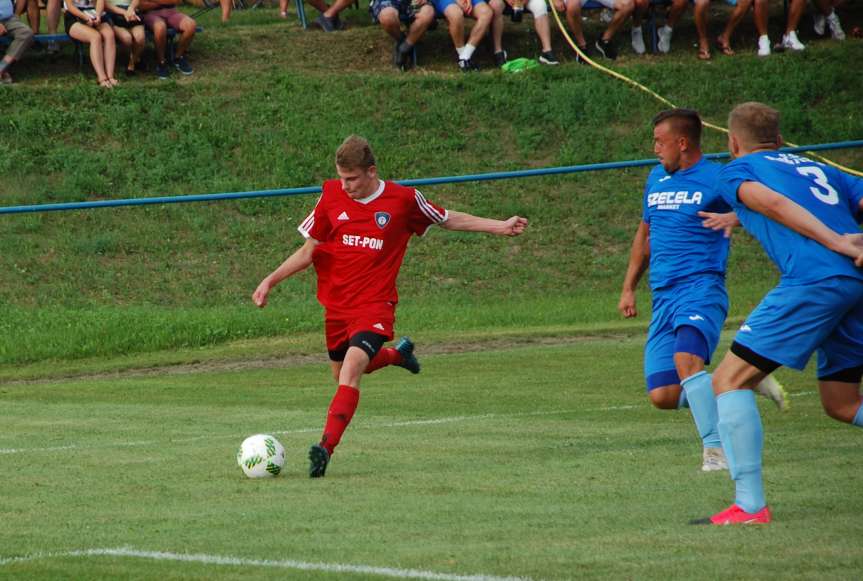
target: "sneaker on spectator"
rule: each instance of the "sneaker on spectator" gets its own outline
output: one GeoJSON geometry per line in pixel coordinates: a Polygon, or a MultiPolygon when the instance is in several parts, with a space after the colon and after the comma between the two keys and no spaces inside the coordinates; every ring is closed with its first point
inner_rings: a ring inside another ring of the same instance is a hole
{"type": "Polygon", "coordinates": [[[832,39],[839,41],[844,41],[846,37],[845,33],[841,26],[839,18],[835,11],[832,11],[830,15],[826,17],[826,21],[831,33],[832,39]]]}
{"type": "Polygon", "coordinates": [[[165,80],[170,77],[170,70],[166,62],[161,62],[156,64],[156,74],[159,79],[165,80]]]}
{"type": "Polygon", "coordinates": [[[3,71],[0,75],[0,84],[5,85],[10,85],[14,83],[14,81],[12,77],[8,71],[3,71]]]}
{"type": "Polygon", "coordinates": [[[825,33],[826,17],[819,12],[815,14],[813,21],[813,28],[816,35],[820,36],[824,36],[825,33]]]}
{"type": "Polygon", "coordinates": [[[805,49],[805,45],[800,42],[794,30],[782,36],[781,46],[785,49],[797,51],[801,51],[805,49]]]}
{"type": "Polygon", "coordinates": [[[606,41],[601,38],[594,44],[599,53],[605,58],[611,60],[615,60],[617,57],[617,49],[612,40],[606,41]]]}
{"type": "Polygon", "coordinates": [[[479,67],[470,59],[459,59],[458,64],[459,69],[464,73],[473,72],[479,71],[479,67]]]}
{"type": "Polygon", "coordinates": [[[542,52],[538,60],[541,64],[548,65],[559,65],[559,62],[552,51],[546,51],[542,52]]]}
{"type": "Polygon", "coordinates": [[[185,55],[184,55],[175,60],[174,65],[176,69],[185,75],[189,75],[193,74],[193,69],[189,63],[185,55]]]}
{"type": "Polygon", "coordinates": [[[658,41],[657,46],[658,50],[662,53],[669,53],[673,31],[671,27],[665,25],[657,30],[658,41]]]}
{"type": "Polygon", "coordinates": [[[502,50],[494,53],[494,57],[495,65],[500,69],[508,60],[508,56],[505,50],[502,50]]]}
{"type": "Polygon", "coordinates": [[[638,27],[633,27],[631,31],[631,43],[634,50],[636,54],[641,55],[645,54],[646,50],[642,29],[640,26],[638,27]]]}
{"type": "Polygon", "coordinates": [[[328,18],[321,13],[315,21],[315,23],[325,32],[332,32],[336,30],[336,27],[333,19],[328,18]]]}
{"type": "Polygon", "coordinates": [[[771,54],[770,41],[768,35],[763,35],[758,38],[758,45],[757,56],[762,57],[768,56],[771,54]]]}

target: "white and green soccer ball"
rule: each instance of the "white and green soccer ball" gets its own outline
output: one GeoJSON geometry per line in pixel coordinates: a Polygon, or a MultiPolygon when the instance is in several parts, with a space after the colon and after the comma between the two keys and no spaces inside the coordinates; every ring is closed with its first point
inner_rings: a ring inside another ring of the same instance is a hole
{"type": "Polygon", "coordinates": [[[247,477],[254,478],[274,477],[280,474],[285,464],[285,450],[281,443],[272,436],[264,434],[258,434],[248,437],[243,441],[237,454],[237,462],[247,477]]]}

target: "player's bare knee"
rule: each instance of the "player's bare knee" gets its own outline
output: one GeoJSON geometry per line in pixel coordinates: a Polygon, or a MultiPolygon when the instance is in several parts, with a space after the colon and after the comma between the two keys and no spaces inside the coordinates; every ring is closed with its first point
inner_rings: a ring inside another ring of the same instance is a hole
{"type": "Polygon", "coordinates": [[[672,409],[678,409],[679,405],[681,389],[680,385],[669,385],[653,389],[648,393],[650,400],[654,407],[665,410],[672,409]]]}

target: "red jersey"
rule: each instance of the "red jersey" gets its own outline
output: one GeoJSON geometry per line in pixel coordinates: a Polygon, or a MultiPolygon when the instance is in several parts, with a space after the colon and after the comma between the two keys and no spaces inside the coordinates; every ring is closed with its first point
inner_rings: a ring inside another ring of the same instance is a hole
{"type": "Polygon", "coordinates": [[[314,210],[297,228],[304,237],[311,237],[319,242],[312,258],[318,277],[318,301],[328,309],[351,310],[370,303],[398,301],[396,281],[411,234],[423,235],[431,225],[443,223],[448,217],[446,210],[426,200],[418,190],[393,183],[381,181],[377,190],[371,195],[361,200],[351,199],[342,187],[340,180],[327,180],[314,210]]]}

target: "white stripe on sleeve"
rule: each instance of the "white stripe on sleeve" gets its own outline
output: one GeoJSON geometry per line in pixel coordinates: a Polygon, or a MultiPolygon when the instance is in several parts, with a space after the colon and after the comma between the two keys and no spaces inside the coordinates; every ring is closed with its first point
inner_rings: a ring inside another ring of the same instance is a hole
{"type": "Polygon", "coordinates": [[[415,197],[418,207],[427,218],[433,223],[439,224],[445,221],[447,217],[446,214],[443,214],[428,202],[419,190],[415,190],[415,197]]]}

